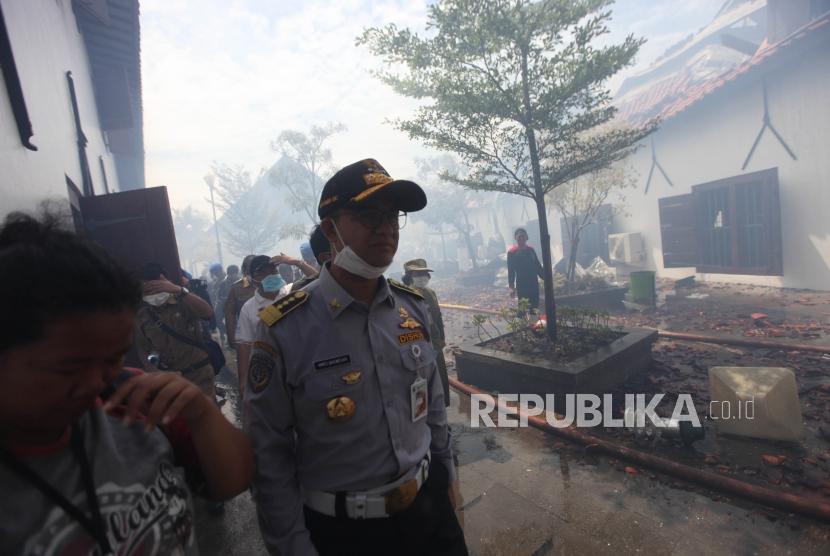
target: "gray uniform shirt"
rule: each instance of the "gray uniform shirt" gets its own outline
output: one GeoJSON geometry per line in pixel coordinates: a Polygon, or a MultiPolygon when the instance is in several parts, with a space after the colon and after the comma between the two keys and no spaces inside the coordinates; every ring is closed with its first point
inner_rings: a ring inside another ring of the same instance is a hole
{"type": "Polygon", "coordinates": [[[251,361],[245,403],[245,428],[254,445],[257,468],[254,486],[262,535],[271,553],[288,554],[315,553],[303,520],[301,489],[333,492],[366,490],[388,484],[420,462],[429,453],[446,467],[452,481],[455,477],[441,379],[436,371],[435,352],[429,340],[427,307],[421,298],[396,288],[380,278],[377,294],[369,307],[353,299],[331,276],[325,266],[317,279],[303,290],[309,298],[271,326],[260,322],[251,361]],[[428,403],[425,417],[412,421],[411,386],[420,376],[427,381],[428,403]],[[355,404],[350,419],[338,421],[329,417],[328,403],[339,397],[346,397],[355,404]]]}

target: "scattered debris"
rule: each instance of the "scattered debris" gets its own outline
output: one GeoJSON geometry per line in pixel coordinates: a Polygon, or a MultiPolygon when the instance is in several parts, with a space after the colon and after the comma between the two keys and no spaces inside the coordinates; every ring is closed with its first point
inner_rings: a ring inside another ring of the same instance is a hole
{"type": "Polygon", "coordinates": [[[685,297],[688,299],[696,299],[700,300],[701,299],[705,299],[709,297],[709,293],[695,293],[687,296],[685,297]]]}
{"type": "MultiPolygon", "coordinates": [[[[662,339],[654,345],[654,367],[651,373],[631,379],[615,393],[640,392],[647,395],[664,394],[670,399],[679,394],[692,394],[694,406],[711,440],[699,444],[692,451],[676,439],[663,437],[654,442],[640,443],[626,428],[596,430],[597,435],[642,450],[653,451],[683,463],[789,492],[816,495],[830,501],[830,384],[827,372],[830,355],[792,350],[746,346],[742,348],[662,339]],[[719,366],[789,367],[795,372],[798,388],[797,394],[807,435],[801,442],[750,441],[754,447],[759,442],[769,442],[759,451],[751,454],[755,461],[746,461],[745,440],[714,434],[718,422],[707,419],[710,414],[709,369],[719,366]],[[763,455],[772,456],[777,465],[764,461],[763,455]]],[[[642,306],[643,312],[611,312],[612,326],[643,327],[694,333],[765,338],[779,337],[830,343],[830,292],[811,292],[808,300],[804,292],[759,286],[697,282],[694,290],[680,288],[660,307],[642,306]],[[688,299],[686,294],[709,294],[708,299],[688,299]],[[764,319],[752,319],[753,312],[766,314],[764,319]],[[801,298],[817,307],[798,303],[801,298]]],[[[492,309],[514,303],[506,287],[461,287],[449,280],[434,280],[440,302],[492,309]]],[[[457,320],[458,336],[447,340],[453,344],[476,339],[468,314],[446,310],[443,319],[457,320]]],[[[664,293],[677,287],[674,280],[659,280],[658,292],[664,293]]],[[[615,468],[624,473],[625,463],[616,461],[615,468]]],[[[589,448],[577,457],[591,457],[589,448]]],[[[569,450],[568,445],[559,443],[558,449],[569,450]]],[[[637,470],[640,475],[648,475],[646,470],[637,470]]]]}
{"type": "Polygon", "coordinates": [[[762,456],[763,461],[768,465],[774,466],[778,466],[782,464],[785,459],[785,456],[773,455],[768,455],[766,454],[762,456]]]}
{"type": "Polygon", "coordinates": [[[693,274],[692,276],[686,277],[675,281],[674,284],[675,289],[693,288],[696,286],[695,277],[693,274]]]}
{"type": "Polygon", "coordinates": [[[585,270],[586,273],[592,276],[598,277],[610,282],[616,281],[616,271],[606,263],[601,257],[597,256],[585,270]]]}

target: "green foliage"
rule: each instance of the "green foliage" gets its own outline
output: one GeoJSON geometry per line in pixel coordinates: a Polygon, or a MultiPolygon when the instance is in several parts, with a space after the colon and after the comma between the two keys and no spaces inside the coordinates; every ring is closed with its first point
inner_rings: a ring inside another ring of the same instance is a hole
{"type": "MultiPolygon", "coordinates": [[[[539,315],[530,309],[528,300],[520,299],[518,308],[502,307],[494,315],[474,314],[471,322],[475,327],[480,341],[497,340],[502,336],[495,319],[505,324],[510,337],[509,341],[514,351],[525,354],[539,354],[545,351],[541,346],[546,341],[542,331],[533,327],[539,322],[539,315]],[[495,330],[497,335],[490,334],[490,329],[495,330]]],[[[589,308],[563,306],[557,311],[556,325],[561,329],[568,329],[569,334],[563,334],[555,348],[555,353],[562,356],[582,352],[586,343],[609,341],[621,334],[621,325],[612,329],[610,313],[589,308]]]]}
{"type": "MultiPolygon", "coordinates": [[[[615,114],[606,80],[631,63],[644,40],[629,36],[620,43],[601,46],[595,40],[608,33],[611,0],[442,0],[430,5],[427,36],[391,25],[367,29],[356,41],[387,62],[387,68],[376,75],[401,95],[422,101],[413,118],[393,121],[398,129],[438,150],[455,153],[472,172],[463,176],[446,171],[441,177],[470,189],[506,192],[534,199],[539,221],[545,281],[546,314],[554,316],[552,266],[544,196],[558,186],[588,172],[604,168],[626,157],[656,126],[656,121],[636,130],[609,125],[615,114]]],[[[555,339],[555,324],[549,327],[549,338],[555,339]]]]}
{"type": "Polygon", "coordinates": [[[377,76],[400,94],[425,101],[412,119],[393,121],[397,128],[437,149],[456,153],[475,171],[469,176],[446,176],[472,189],[507,192],[537,198],[527,132],[534,132],[543,194],[579,175],[604,167],[626,156],[637,142],[652,130],[652,125],[642,129],[611,128],[597,133],[597,127],[610,121],[615,114],[609,91],[604,87],[606,80],[631,63],[643,40],[628,36],[622,43],[599,47],[594,40],[608,32],[610,0],[505,1],[443,0],[430,6],[427,38],[392,25],[366,30],[358,40],[390,65],[377,76]]]}

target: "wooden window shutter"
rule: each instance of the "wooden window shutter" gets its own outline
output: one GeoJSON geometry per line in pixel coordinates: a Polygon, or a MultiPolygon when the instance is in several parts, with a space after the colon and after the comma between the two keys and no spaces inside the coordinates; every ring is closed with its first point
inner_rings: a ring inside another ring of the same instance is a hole
{"type": "Polygon", "coordinates": [[[686,194],[658,199],[663,259],[664,268],[696,267],[699,263],[698,232],[697,225],[696,202],[694,194],[686,194]]]}

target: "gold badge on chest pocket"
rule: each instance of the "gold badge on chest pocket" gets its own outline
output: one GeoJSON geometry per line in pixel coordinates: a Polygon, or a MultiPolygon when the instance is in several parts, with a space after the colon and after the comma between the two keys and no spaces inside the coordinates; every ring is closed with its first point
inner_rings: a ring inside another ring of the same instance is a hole
{"type": "Polygon", "coordinates": [[[344,396],[339,396],[328,401],[326,406],[327,414],[329,420],[338,423],[347,421],[352,418],[356,410],[356,404],[351,398],[344,396]]]}

